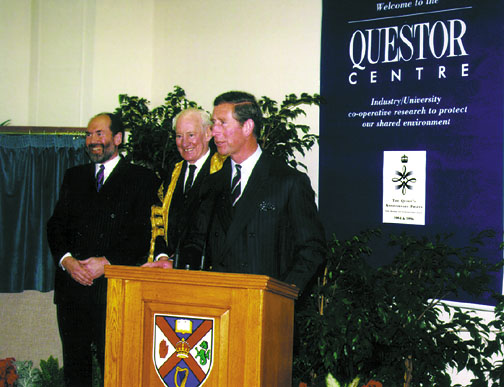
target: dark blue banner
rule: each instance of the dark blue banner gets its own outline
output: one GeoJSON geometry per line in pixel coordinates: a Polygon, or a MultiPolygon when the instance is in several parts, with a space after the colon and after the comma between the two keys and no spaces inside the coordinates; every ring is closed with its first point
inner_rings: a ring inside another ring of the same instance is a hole
{"type": "MultiPolygon", "coordinates": [[[[470,236],[485,229],[495,230],[498,236],[496,245],[502,240],[503,224],[503,118],[504,89],[503,74],[503,5],[500,1],[428,0],[396,1],[360,1],[348,2],[324,1],[323,11],[321,75],[321,93],[327,102],[321,109],[319,206],[327,230],[342,240],[368,228],[380,227],[386,232],[405,232],[417,235],[430,235],[454,232],[454,244],[465,247],[470,236]],[[395,182],[399,197],[388,196],[387,184],[392,184],[386,170],[388,163],[397,161],[395,182]],[[417,161],[416,172],[423,163],[422,177],[416,180],[408,162],[408,151],[417,161]]],[[[493,244],[481,251],[492,263],[500,260],[503,253],[493,244]]],[[[494,279],[493,289],[500,292],[502,288],[502,274],[494,279]]],[[[488,303],[488,300],[459,299],[465,301],[488,303]]]]}

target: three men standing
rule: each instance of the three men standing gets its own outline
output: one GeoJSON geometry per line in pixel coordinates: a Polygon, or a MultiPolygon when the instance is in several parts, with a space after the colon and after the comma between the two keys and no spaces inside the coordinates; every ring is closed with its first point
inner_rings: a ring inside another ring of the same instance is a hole
{"type": "Polygon", "coordinates": [[[65,379],[68,386],[91,386],[91,343],[96,345],[99,363],[103,373],[104,359],[106,295],[104,266],[108,264],[137,265],[145,262],[150,238],[151,244],[149,262],[143,266],[172,267],[171,259],[178,260],[178,252],[184,249],[193,253],[182,256],[182,268],[200,269],[203,255],[213,271],[268,275],[303,289],[323,262],[325,254],[325,234],[319,219],[311,185],[307,176],[262,151],[258,143],[262,122],[262,114],[255,97],[248,93],[231,91],[215,98],[212,122],[204,111],[193,109],[184,110],[174,120],[177,148],[184,160],[174,166],[162,191],[162,198],[156,197],[158,182],[153,172],[120,159],[118,150],[124,135],[119,118],[112,114],[104,113],[93,117],[87,127],[86,148],[92,163],[68,169],[65,174],[58,202],[47,227],[49,244],[56,264],[55,299],[63,348],[65,379]],[[208,144],[212,135],[218,152],[212,155],[208,144]],[[163,205],[153,206],[151,217],[151,205],[161,200],[163,205]]]}

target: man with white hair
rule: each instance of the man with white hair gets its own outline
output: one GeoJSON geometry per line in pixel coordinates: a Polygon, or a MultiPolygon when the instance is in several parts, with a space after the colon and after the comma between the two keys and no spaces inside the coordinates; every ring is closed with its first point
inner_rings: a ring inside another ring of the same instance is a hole
{"type": "Polygon", "coordinates": [[[168,174],[170,180],[165,181],[162,188],[162,205],[152,207],[152,235],[149,262],[143,266],[152,267],[170,267],[174,264],[179,268],[199,269],[199,262],[178,262],[180,242],[189,231],[190,223],[199,206],[199,189],[204,178],[210,174],[220,169],[225,158],[217,153],[210,150],[209,143],[212,137],[211,130],[211,122],[209,114],[200,109],[190,108],[179,113],[173,120],[173,126],[176,131],[176,142],[177,148],[183,160],[176,164],[168,174]]]}

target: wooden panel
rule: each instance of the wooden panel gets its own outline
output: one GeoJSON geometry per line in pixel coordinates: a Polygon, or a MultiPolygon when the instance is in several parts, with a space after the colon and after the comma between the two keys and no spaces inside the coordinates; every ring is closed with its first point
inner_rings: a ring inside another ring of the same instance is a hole
{"type": "Polygon", "coordinates": [[[267,276],[261,275],[254,275],[212,272],[180,270],[165,270],[157,268],[142,268],[123,266],[113,266],[109,265],[105,267],[105,275],[109,278],[115,278],[127,280],[134,280],[144,282],[161,282],[170,283],[174,285],[185,284],[238,289],[255,289],[266,290],[294,300],[297,298],[298,290],[294,285],[289,285],[267,276]]]}
{"type": "Polygon", "coordinates": [[[297,289],[265,276],[254,276],[250,275],[111,266],[106,268],[106,274],[109,280],[107,327],[106,370],[105,386],[109,387],[130,385],[157,386],[164,385],[156,369],[154,358],[155,314],[174,316],[214,319],[214,337],[211,372],[204,383],[205,387],[264,386],[290,386],[292,354],[292,325],[294,300],[297,295],[297,289]]]}
{"type": "Polygon", "coordinates": [[[116,367],[110,367],[110,365],[119,364],[122,351],[122,342],[121,337],[123,330],[123,321],[124,289],[122,281],[115,280],[117,281],[109,281],[108,288],[107,314],[106,321],[107,332],[106,347],[105,379],[109,381],[109,386],[119,386],[119,377],[120,368],[116,367]]]}
{"type": "Polygon", "coordinates": [[[292,367],[293,335],[294,303],[290,300],[282,297],[277,297],[273,294],[267,292],[263,292],[264,300],[264,315],[261,321],[263,327],[262,356],[262,364],[267,366],[262,366],[262,381],[269,381],[260,385],[283,386],[292,386],[292,377],[291,373],[286,373],[282,371],[292,367]]]}

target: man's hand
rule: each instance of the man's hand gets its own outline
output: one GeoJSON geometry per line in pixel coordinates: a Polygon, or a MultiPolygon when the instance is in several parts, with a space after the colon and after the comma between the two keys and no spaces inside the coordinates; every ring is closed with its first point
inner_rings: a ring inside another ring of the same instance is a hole
{"type": "Polygon", "coordinates": [[[93,283],[93,279],[94,279],[92,274],[84,264],[80,261],[71,256],[67,256],[62,262],[61,264],[64,268],[70,275],[75,281],[84,286],[91,286],[93,283]]]}
{"type": "Polygon", "coordinates": [[[148,262],[142,265],[141,267],[151,267],[168,269],[172,269],[173,267],[173,260],[169,258],[166,256],[161,256],[157,261],[153,262],[148,262]]]}
{"type": "Polygon", "coordinates": [[[93,280],[98,278],[104,275],[104,266],[106,265],[110,265],[110,262],[104,257],[91,257],[87,259],[80,262],[92,276],[93,280]]]}

